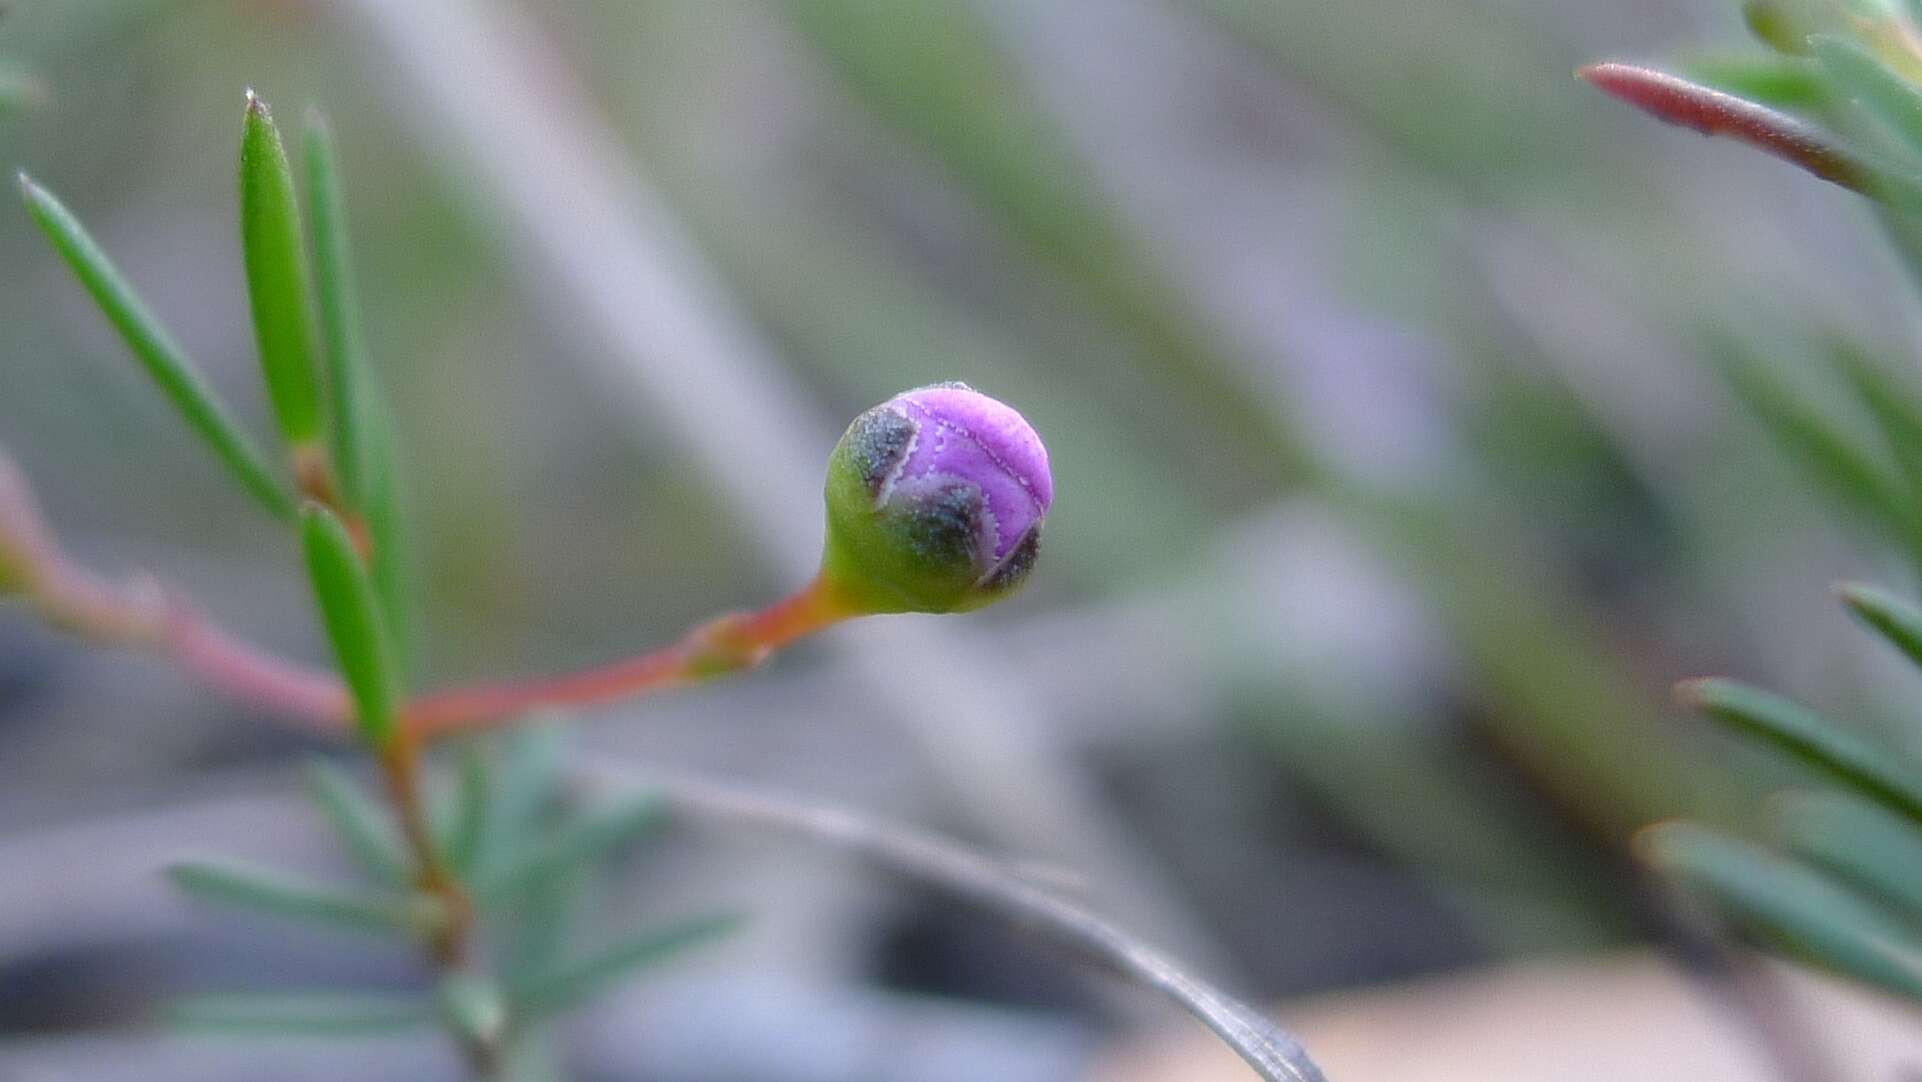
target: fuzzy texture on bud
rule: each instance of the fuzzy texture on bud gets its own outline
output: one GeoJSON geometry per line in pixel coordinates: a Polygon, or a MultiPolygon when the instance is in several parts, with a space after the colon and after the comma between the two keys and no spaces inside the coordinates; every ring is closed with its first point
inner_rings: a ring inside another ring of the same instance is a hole
{"type": "Polygon", "coordinates": [[[943,383],[908,391],[859,415],[847,430],[830,459],[826,491],[828,533],[823,573],[856,604],[871,612],[956,612],[978,608],[1013,592],[1026,578],[1038,555],[1042,526],[1054,496],[1047,454],[1037,434],[1016,410],[961,383],[943,383]]]}

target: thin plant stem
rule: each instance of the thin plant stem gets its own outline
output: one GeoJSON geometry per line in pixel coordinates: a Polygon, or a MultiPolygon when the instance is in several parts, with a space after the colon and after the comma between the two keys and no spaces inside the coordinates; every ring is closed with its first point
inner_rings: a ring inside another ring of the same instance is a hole
{"type": "MultiPolygon", "coordinates": [[[[116,584],[77,565],[58,547],[16,469],[0,454],[0,481],[7,497],[0,500],[0,563],[21,566],[19,588],[47,622],[95,642],[155,651],[221,694],[328,732],[344,734],[350,729],[351,703],[337,675],[267,652],[228,632],[196,606],[147,578],[116,584]]],[[[792,642],[860,613],[828,579],[816,578],[795,594],[760,611],[725,615],[698,627],[674,644],[608,664],[559,675],[455,687],[417,697],[401,707],[398,726],[412,749],[452,735],[489,728],[544,707],[582,707],[642,695],[753,667],[792,642]]]]}
{"type": "Polygon", "coordinates": [[[844,598],[826,579],[817,578],[797,593],[759,612],[725,616],[702,626],[669,647],[605,665],[553,677],[456,688],[419,698],[403,709],[403,722],[410,731],[428,739],[544,707],[576,707],[632,696],[754,666],[785,645],[856,614],[844,598]]]}

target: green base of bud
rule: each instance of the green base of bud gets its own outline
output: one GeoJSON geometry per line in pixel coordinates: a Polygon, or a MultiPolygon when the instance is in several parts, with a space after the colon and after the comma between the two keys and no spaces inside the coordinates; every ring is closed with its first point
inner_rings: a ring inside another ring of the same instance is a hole
{"type": "Polygon", "coordinates": [[[931,559],[928,553],[901,541],[901,526],[884,522],[876,513],[855,511],[856,521],[837,521],[832,497],[820,576],[853,608],[868,614],[924,613],[939,614],[977,610],[1008,595],[1013,590],[989,590],[979,584],[979,573],[971,560],[931,559]]]}

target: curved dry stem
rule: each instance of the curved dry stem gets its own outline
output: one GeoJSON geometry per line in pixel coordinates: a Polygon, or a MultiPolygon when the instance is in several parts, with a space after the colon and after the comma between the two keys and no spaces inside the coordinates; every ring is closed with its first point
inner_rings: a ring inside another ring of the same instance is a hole
{"type": "Polygon", "coordinates": [[[1052,938],[1127,979],[1162,993],[1208,1027],[1267,1082],[1325,1082],[1325,1076],[1294,1037],[1251,1007],[1189,973],[1159,951],[1080,904],[1042,886],[1019,873],[1014,865],[933,835],[903,828],[833,806],[688,776],[659,777],[614,766],[594,764],[577,767],[575,778],[586,788],[604,791],[632,787],[662,796],[673,810],[689,819],[747,826],[837,848],[867,860],[882,870],[921,882],[1052,938]]]}

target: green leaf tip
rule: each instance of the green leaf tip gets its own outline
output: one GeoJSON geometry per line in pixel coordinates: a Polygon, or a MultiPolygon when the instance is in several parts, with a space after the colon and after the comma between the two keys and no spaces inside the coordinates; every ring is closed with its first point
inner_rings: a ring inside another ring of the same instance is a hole
{"type": "Polygon", "coordinates": [[[323,758],[309,763],[306,774],[308,792],[323,816],[362,869],[376,882],[393,887],[407,886],[409,880],[408,861],[400,838],[393,826],[386,807],[375,800],[338,767],[323,758]]]}
{"type": "Polygon", "coordinates": [[[276,419],[284,439],[295,448],[316,443],[321,434],[321,398],[313,354],[315,333],[300,212],[291,168],[282,140],[265,101],[247,89],[240,162],[241,222],[244,261],[259,358],[276,419]]]}
{"type": "Polygon", "coordinates": [[[1679,683],[1674,693],[1680,702],[1738,730],[1762,738],[1814,768],[1918,822],[1922,822],[1922,779],[1901,764],[1898,758],[1792,700],[1730,679],[1706,678],[1679,683]]]}
{"type": "Polygon", "coordinates": [[[496,982],[475,973],[454,972],[443,978],[436,987],[436,998],[442,1018],[467,1041],[478,1045],[491,1046],[499,1044],[507,1033],[512,1018],[504,990],[496,982]]]}
{"type": "Polygon", "coordinates": [[[413,909],[400,897],[313,885],[276,872],[227,861],[182,861],[165,868],[165,874],[175,887],[197,901],[214,906],[246,910],[295,921],[377,933],[406,933],[418,923],[413,909]]]}
{"type": "Polygon", "coordinates": [[[186,997],[166,1005],[162,1019],[175,1030],[235,1037],[270,1037],[357,1038],[398,1034],[427,1025],[435,1017],[428,1004],[418,995],[377,992],[302,992],[229,994],[186,997]]]}
{"type": "Polygon", "coordinates": [[[1670,820],[1643,829],[1633,838],[1633,850],[1649,866],[1705,893],[1739,917],[1751,928],[1810,960],[1861,981],[1915,998],[1922,998],[1922,957],[1912,936],[1879,908],[1817,871],[1700,824],[1670,820]]]}
{"type": "Polygon", "coordinates": [[[346,527],[337,516],[323,506],[309,502],[301,511],[302,540],[309,575],[332,649],[351,693],[360,730],[367,743],[376,749],[388,746],[396,734],[396,710],[401,691],[375,592],[346,527]]]}
{"type": "Polygon", "coordinates": [[[594,953],[516,984],[512,990],[516,1002],[530,1015],[539,1016],[563,1010],[592,997],[638,971],[665,962],[687,950],[733,932],[745,922],[740,915],[731,913],[692,918],[663,928],[649,930],[622,938],[594,953]]]}
{"type": "Polygon", "coordinates": [[[1808,39],[1808,49],[1833,79],[1869,113],[1916,152],[1922,152],[1922,90],[1892,70],[1857,41],[1828,34],[1817,34],[1808,39]]]}
{"type": "Polygon", "coordinates": [[[1862,584],[1846,583],[1836,586],[1836,592],[1850,612],[1880,635],[1916,665],[1922,666],[1922,611],[1881,590],[1862,584]]]}
{"type": "Polygon", "coordinates": [[[1838,791],[1781,793],[1770,802],[1771,816],[1788,851],[1902,913],[1911,921],[1922,920],[1922,836],[1911,822],[1878,805],[1838,791]]]}
{"type": "Polygon", "coordinates": [[[484,870],[475,886],[479,900],[488,906],[503,906],[540,884],[587,867],[663,823],[667,817],[667,804],[652,794],[637,794],[582,813],[497,867],[484,870]]]}
{"type": "Polygon", "coordinates": [[[277,517],[292,518],[294,502],[249,438],[182,349],[71,211],[23,170],[17,174],[20,192],[29,214],[147,374],[188,425],[256,501],[277,517]]]}
{"type": "Polygon", "coordinates": [[[323,360],[331,405],[330,422],[332,461],[345,501],[367,528],[372,547],[371,570],[397,651],[404,661],[408,641],[403,529],[390,414],[366,353],[352,265],[348,223],[336,150],[326,118],[318,109],[309,109],[301,147],[309,200],[313,266],[323,360]]]}

